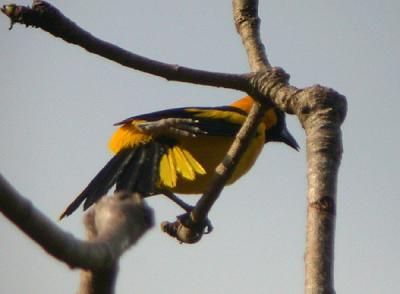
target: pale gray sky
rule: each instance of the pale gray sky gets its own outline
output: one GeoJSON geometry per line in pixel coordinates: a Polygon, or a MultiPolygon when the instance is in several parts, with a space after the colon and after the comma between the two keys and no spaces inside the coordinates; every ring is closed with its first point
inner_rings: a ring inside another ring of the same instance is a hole
{"type": "MultiPolygon", "coordinates": [[[[399,177],[399,130],[397,118],[400,87],[398,71],[400,66],[400,1],[317,1],[261,0],[262,35],[271,63],[285,68],[295,86],[303,87],[317,83],[332,87],[348,97],[349,112],[343,128],[345,150],[339,178],[335,276],[337,293],[399,293],[400,261],[399,213],[400,196],[394,185],[399,177]]],[[[85,186],[111,156],[106,146],[115,122],[133,115],[177,106],[226,104],[242,96],[240,92],[176,83],[124,68],[50,36],[42,31],[17,25],[9,33],[7,18],[0,16],[0,137],[0,171],[23,195],[27,196],[47,215],[55,220],[60,212],[85,186]]],[[[303,259],[305,232],[306,191],[304,134],[295,117],[288,117],[289,127],[303,148],[299,154],[279,144],[268,144],[252,171],[232,187],[226,188],[210,215],[216,230],[196,245],[180,245],[162,233],[157,225],[164,220],[172,220],[180,211],[164,199],[154,198],[148,202],[156,210],[157,226],[122,258],[117,293],[262,293],[301,293],[303,289],[303,259]]],[[[233,26],[230,1],[88,1],[51,1],[73,20],[96,35],[136,53],[167,62],[203,69],[237,73],[248,72],[246,56],[233,26]]],[[[78,285],[79,274],[48,256],[4,218],[0,216],[0,293],[73,293],[78,285]]],[[[82,237],[81,211],[59,224],[64,229],[82,237]]]]}

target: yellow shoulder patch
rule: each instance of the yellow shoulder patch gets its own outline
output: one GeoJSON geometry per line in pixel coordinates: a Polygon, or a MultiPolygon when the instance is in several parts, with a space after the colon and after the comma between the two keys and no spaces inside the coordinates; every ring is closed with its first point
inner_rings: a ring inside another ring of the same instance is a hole
{"type": "Polygon", "coordinates": [[[152,138],[150,135],[140,132],[136,127],[134,123],[129,123],[131,124],[126,124],[118,128],[114,133],[109,142],[109,147],[112,152],[116,154],[122,149],[137,146],[137,145],[146,143],[152,140],[152,138]]]}

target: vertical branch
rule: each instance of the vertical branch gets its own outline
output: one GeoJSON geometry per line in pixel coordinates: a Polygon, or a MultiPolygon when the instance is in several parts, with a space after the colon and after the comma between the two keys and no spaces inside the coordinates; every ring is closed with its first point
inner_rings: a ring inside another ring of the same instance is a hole
{"type": "MultiPolygon", "coordinates": [[[[141,195],[137,194],[116,193],[113,197],[106,197],[97,203],[84,217],[84,222],[88,241],[92,243],[107,243],[108,246],[117,248],[122,252],[127,249],[132,241],[119,237],[118,239],[114,236],[122,236],[130,238],[136,238],[136,235],[142,231],[141,226],[148,227],[148,223],[152,221],[143,212],[143,201],[141,195]]],[[[119,253],[115,252],[107,266],[97,269],[82,269],[79,294],[111,294],[115,293],[115,287],[119,266],[119,253]]]]}
{"type": "Polygon", "coordinates": [[[95,272],[86,270],[81,271],[81,278],[78,294],[115,294],[115,284],[117,276],[118,270],[118,261],[113,266],[95,272]]]}
{"type": "MultiPolygon", "coordinates": [[[[80,282],[78,294],[115,294],[115,284],[118,272],[118,260],[115,260],[107,266],[98,270],[94,270],[82,269],[80,275],[80,282]]],[[[95,242],[99,236],[98,235],[98,229],[96,225],[96,210],[90,210],[84,217],[84,223],[86,231],[86,237],[89,242],[95,242]]]]}
{"type": "Polygon", "coordinates": [[[307,137],[308,188],[307,235],[305,259],[305,294],[334,294],[333,272],[334,256],[334,244],[337,176],[342,154],[342,142],[340,126],[346,115],[347,106],[345,98],[331,89],[322,87],[317,85],[300,91],[288,84],[288,75],[286,81],[278,76],[285,76],[283,70],[276,68],[271,68],[266,58],[264,49],[259,36],[259,18],[257,14],[258,0],[233,0],[235,23],[247,52],[252,70],[258,71],[254,80],[254,85],[258,90],[259,95],[271,100],[277,106],[286,112],[296,114],[305,130],[307,137]],[[277,75],[278,79],[272,81],[277,75]]]}
{"type": "Polygon", "coordinates": [[[307,139],[308,188],[307,229],[305,259],[305,294],[334,294],[334,244],[335,234],[337,177],[343,150],[340,126],[344,119],[346,112],[346,102],[344,97],[333,91],[319,86],[305,90],[309,105],[315,109],[311,114],[304,116],[303,125],[306,131],[307,139]]]}

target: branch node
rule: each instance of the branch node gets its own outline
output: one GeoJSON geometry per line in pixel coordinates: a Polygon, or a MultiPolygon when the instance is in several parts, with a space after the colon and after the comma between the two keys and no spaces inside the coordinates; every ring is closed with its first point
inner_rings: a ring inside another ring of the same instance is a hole
{"type": "Polygon", "coordinates": [[[322,115],[327,115],[332,116],[331,121],[338,123],[338,126],[342,124],[346,116],[347,112],[347,102],[346,97],[340,94],[331,88],[321,86],[317,84],[310,87],[306,88],[299,93],[300,101],[300,105],[298,113],[300,121],[304,124],[310,117],[322,115]]]}
{"type": "Polygon", "coordinates": [[[262,104],[268,103],[270,104],[272,103],[270,99],[277,91],[288,84],[290,77],[291,76],[282,69],[283,68],[277,67],[273,67],[267,70],[254,73],[250,79],[250,83],[252,87],[256,93],[251,93],[249,94],[262,104]]]}

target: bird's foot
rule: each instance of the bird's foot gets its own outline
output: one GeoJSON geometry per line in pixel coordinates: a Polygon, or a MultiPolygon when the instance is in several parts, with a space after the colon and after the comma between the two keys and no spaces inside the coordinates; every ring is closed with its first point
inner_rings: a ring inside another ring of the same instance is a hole
{"type": "Polygon", "coordinates": [[[139,130],[145,133],[152,134],[161,134],[170,133],[176,135],[184,136],[189,137],[196,137],[199,135],[204,135],[208,133],[204,131],[195,125],[200,122],[196,119],[186,118],[166,118],[159,120],[155,121],[143,122],[136,125],[139,130]]]}
{"type": "Polygon", "coordinates": [[[162,230],[166,233],[172,237],[177,239],[181,243],[185,243],[192,244],[198,242],[204,234],[208,234],[213,231],[213,227],[210,220],[208,218],[201,222],[195,222],[192,218],[190,212],[188,212],[179,216],[178,216],[176,221],[172,223],[168,222],[163,222],[161,225],[162,230]]]}
{"type": "Polygon", "coordinates": [[[172,201],[180,207],[185,211],[189,213],[190,212],[192,211],[193,207],[193,206],[188,204],[182,200],[173,193],[167,190],[165,191],[163,191],[162,194],[172,201]]]}

